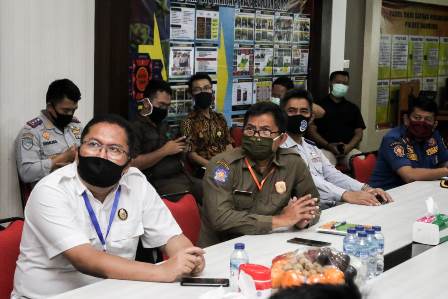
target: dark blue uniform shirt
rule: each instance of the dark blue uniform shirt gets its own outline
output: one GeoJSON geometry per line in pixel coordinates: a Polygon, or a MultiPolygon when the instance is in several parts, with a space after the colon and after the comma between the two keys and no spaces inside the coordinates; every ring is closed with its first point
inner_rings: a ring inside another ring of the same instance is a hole
{"type": "Polygon", "coordinates": [[[377,188],[390,189],[405,184],[405,183],[397,173],[398,169],[404,166],[410,166],[414,168],[437,168],[442,163],[448,161],[448,151],[438,131],[434,132],[431,138],[423,142],[417,142],[406,136],[406,127],[400,126],[392,129],[384,136],[378,154],[376,165],[370,179],[369,185],[377,188]]]}

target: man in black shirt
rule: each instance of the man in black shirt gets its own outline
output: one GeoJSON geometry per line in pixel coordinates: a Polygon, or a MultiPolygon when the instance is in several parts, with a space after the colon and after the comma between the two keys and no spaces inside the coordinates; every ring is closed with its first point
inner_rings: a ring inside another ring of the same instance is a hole
{"type": "Polygon", "coordinates": [[[183,159],[184,151],[186,147],[185,136],[180,137],[174,140],[170,138],[168,125],[164,120],[168,113],[168,109],[171,104],[171,87],[165,81],[155,80],[151,80],[143,93],[145,97],[141,102],[141,108],[133,125],[137,140],[137,151],[138,155],[132,162],[134,166],[140,169],[161,196],[173,200],[179,199],[185,191],[191,192],[199,203],[202,199],[202,181],[192,177],[184,171],[183,159]]]}
{"type": "Polygon", "coordinates": [[[324,117],[315,120],[315,124],[310,126],[310,138],[314,140],[331,163],[335,166],[338,162],[348,167],[348,162],[351,156],[361,152],[356,148],[362,139],[363,131],[366,128],[359,108],[354,104],[345,99],[348,90],[349,78],[348,72],[344,71],[336,71],[330,74],[330,94],[322,100],[318,102],[326,112],[324,117]]]}

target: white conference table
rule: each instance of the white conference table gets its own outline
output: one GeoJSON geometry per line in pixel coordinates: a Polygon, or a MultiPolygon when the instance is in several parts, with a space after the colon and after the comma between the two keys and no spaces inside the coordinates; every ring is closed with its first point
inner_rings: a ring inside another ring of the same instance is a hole
{"type": "MultiPolygon", "coordinates": [[[[334,248],[342,250],[342,236],[319,233],[315,231],[319,225],[334,220],[344,220],[350,223],[381,225],[385,240],[385,254],[389,253],[409,244],[412,242],[412,225],[415,220],[425,214],[426,210],[425,200],[429,195],[434,198],[442,212],[448,212],[448,189],[442,189],[437,181],[432,182],[416,182],[393,189],[389,191],[395,202],[383,206],[373,207],[345,204],[323,211],[318,224],[306,230],[281,232],[266,235],[244,236],[206,248],[206,267],[201,276],[206,277],[229,277],[229,258],[235,242],[244,242],[250,258],[250,262],[270,266],[272,258],[279,254],[299,248],[302,246],[285,242],[292,237],[301,237],[331,242],[334,248]]],[[[105,280],[53,297],[54,299],[99,298],[121,299],[126,298],[132,299],[147,298],[151,295],[159,295],[165,298],[196,298],[211,289],[206,287],[183,287],[178,283],[156,283],[106,279],[105,280]]],[[[435,288],[432,284],[424,285],[433,279],[426,275],[423,266],[426,260],[433,262],[435,267],[427,274],[444,274],[443,265],[448,266],[448,260],[443,263],[437,264],[437,258],[433,257],[432,252],[441,255],[448,250],[448,245],[444,244],[431,249],[420,255],[388,271],[368,284],[369,287],[379,286],[382,290],[381,294],[376,294],[377,298],[394,298],[388,294],[397,294],[402,291],[409,298],[422,298],[428,296],[414,296],[412,289],[417,287],[422,292],[426,289],[434,291],[442,290],[442,275],[438,275],[440,282],[435,288]],[[421,284],[411,284],[405,276],[409,276],[417,272],[421,284]],[[413,269],[412,274],[408,271],[413,269]],[[384,285],[390,286],[385,289],[384,285]]]]}

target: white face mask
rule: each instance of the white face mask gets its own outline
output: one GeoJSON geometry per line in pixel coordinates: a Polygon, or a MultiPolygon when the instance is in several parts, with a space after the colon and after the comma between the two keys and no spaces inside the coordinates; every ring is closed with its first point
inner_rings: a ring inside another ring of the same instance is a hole
{"type": "Polygon", "coordinates": [[[280,98],[275,97],[271,97],[271,102],[277,105],[280,105],[280,98]]]}
{"type": "Polygon", "coordinates": [[[347,93],[348,89],[348,86],[344,84],[336,83],[332,85],[332,92],[331,90],[332,95],[338,98],[344,97],[347,93]]]}

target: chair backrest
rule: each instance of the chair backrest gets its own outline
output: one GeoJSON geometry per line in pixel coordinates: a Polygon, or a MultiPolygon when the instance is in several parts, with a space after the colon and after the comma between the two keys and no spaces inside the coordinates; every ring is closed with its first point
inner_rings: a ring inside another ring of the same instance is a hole
{"type": "Polygon", "coordinates": [[[186,194],[179,200],[175,202],[165,199],[163,199],[164,202],[169,209],[185,235],[195,246],[199,238],[200,227],[201,225],[199,210],[195,200],[194,196],[190,194],[186,194]]]}
{"type": "Polygon", "coordinates": [[[232,140],[233,138],[233,146],[236,147],[240,147],[242,142],[243,130],[243,128],[239,127],[233,127],[230,129],[230,133],[232,140]]]}
{"type": "MultiPolygon", "coordinates": [[[[13,284],[14,274],[16,266],[16,262],[19,254],[20,248],[20,244],[23,226],[24,222],[23,219],[19,219],[12,222],[3,230],[0,231],[0,277],[0,299],[9,299],[13,288],[13,284]]],[[[0,223],[6,222],[8,221],[1,221],[0,219],[0,223]]]]}
{"type": "Polygon", "coordinates": [[[368,183],[369,180],[375,166],[377,158],[376,157],[376,152],[370,152],[368,153],[362,153],[355,155],[351,157],[350,162],[352,173],[354,178],[359,181],[363,183],[368,183]]]}

